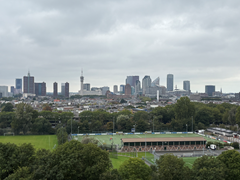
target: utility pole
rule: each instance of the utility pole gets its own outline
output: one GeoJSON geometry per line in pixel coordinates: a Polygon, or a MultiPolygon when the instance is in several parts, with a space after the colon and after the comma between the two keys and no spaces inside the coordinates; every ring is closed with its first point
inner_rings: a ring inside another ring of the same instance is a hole
{"type": "Polygon", "coordinates": [[[193,115],[192,117],[192,134],[193,132],[193,115]]]}
{"type": "Polygon", "coordinates": [[[72,117],[71,119],[71,136],[72,134],[72,117]]]}
{"type": "Polygon", "coordinates": [[[188,137],[187,127],[187,123],[186,125],[186,131],[188,137]]]}

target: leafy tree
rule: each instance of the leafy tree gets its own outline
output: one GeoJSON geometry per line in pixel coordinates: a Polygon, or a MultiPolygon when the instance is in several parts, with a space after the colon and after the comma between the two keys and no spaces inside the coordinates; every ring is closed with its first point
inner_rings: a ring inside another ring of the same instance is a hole
{"type": "Polygon", "coordinates": [[[232,145],[233,148],[234,146],[234,149],[239,149],[239,143],[237,142],[233,142],[232,145]]]}
{"type": "Polygon", "coordinates": [[[140,119],[140,121],[139,119],[136,127],[136,131],[139,132],[143,132],[147,130],[148,130],[149,126],[147,122],[142,119],[140,119]]]}
{"type": "Polygon", "coordinates": [[[226,168],[224,164],[218,159],[214,157],[210,156],[203,156],[203,157],[196,159],[194,163],[192,168],[194,179],[199,180],[213,180],[217,179],[220,180],[224,180],[226,175],[226,168]]]}
{"type": "Polygon", "coordinates": [[[52,112],[52,109],[50,105],[48,104],[44,104],[42,108],[43,111],[48,111],[52,112]]]}
{"type": "Polygon", "coordinates": [[[183,159],[177,157],[171,154],[165,154],[158,159],[160,160],[156,160],[156,162],[158,169],[159,179],[164,180],[187,180],[191,179],[191,173],[189,168],[185,166],[183,159]]]}
{"type": "Polygon", "coordinates": [[[141,180],[150,180],[151,178],[151,168],[145,164],[146,163],[138,158],[131,158],[127,160],[120,166],[119,171],[119,173],[123,179],[134,180],[138,179],[141,180]]]}
{"type": "Polygon", "coordinates": [[[33,109],[30,105],[22,103],[17,105],[16,113],[16,117],[12,123],[11,124],[12,128],[17,135],[21,130],[24,133],[22,134],[26,134],[29,129],[31,128],[32,124],[32,117],[33,109]]]}
{"type": "Polygon", "coordinates": [[[62,127],[61,127],[57,129],[57,133],[56,133],[58,141],[58,144],[65,144],[63,143],[67,142],[68,138],[68,135],[66,131],[66,128],[62,127]]]}
{"type": "Polygon", "coordinates": [[[234,150],[223,151],[217,158],[218,159],[223,163],[224,163],[227,169],[226,174],[226,180],[240,179],[240,153],[234,150]]]}
{"type": "Polygon", "coordinates": [[[3,179],[14,173],[18,168],[18,167],[22,167],[31,165],[34,161],[34,149],[32,145],[30,144],[23,144],[19,146],[9,143],[6,144],[0,143],[0,179],[3,179]]]}
{"type": "Polygon", "coordinates": [[[113,169],[111,170],[106,172],[102,174],[101,174],[99,179],[102,180],[122,180],[122,179],[117,169],[113,169]]]}
{"type": "Polygon", "coordinates": [[[33,124],[32,127],[32,132],[34,132],[40,134],[47,134],[51,132],[51,123],[47,120],[44,118],[39,118],[35,119],[33,124]]]}
{"type": "Polygon", "coordinates": [[[126,125],[129,120],[129,116],[127,115],[120,115],[117,117],[117,121],[116,122],[118,130],[126,130],[127,129],[126,125]]]}
{"type": "Polygon", "coordinates": [[[62,145],[58,146],[56,150],[50,153],[44,152],[39,153],[38,157],[38,163],[35,167],[34,174],[34,179],[41,179],[62,180],[79,179],[94,180],[98,180],[100,175],[108,171],[112,167],[108,152],[102,150],[94,144],[86,144],[84,145],[77,141],[73,140],[69,142],[62,145]]]}
{"type": "Polygon", "coordinates": [[[237,109],[236,116],[236,122],[240,128],[240,105],[237,109]]]}
{"type": "Polygon", "coordinates": [[[72,129],[72,133],[76,133],[78,132],[78,127],[79,125],[77,121],[70,119],[67,121],[67,124],[66,129],[68,134],[70,134],[71,132],[71,127],[72,129]]]}
{"type": "Polygon", "coordinates": [[[11,122],[14,120],[15,116],[15,112],[1,112],[0,115],[0,128],[4,128],[11,127],[11,122]]]}
{"type": "Polygon", "coordinates": [[[33,178],[33,173],[32,175],[31,171],[29,167],[19,167],[18,169],[14,171],[14,173],[10,175],[6,178],[3,180],[32,180],[33,178]]]}
{"type": "Polygon", "coordinates": [[[187,97],[181,97],[174,106],[175,116],[177,120],[180,120],[185,118],[189,118],[193,116],[194,116],[195,112],[194,104],[189,101],[191,100],[187,97]]]}
{"type": "Polygon", "coordinates": [[[12,103],[8,103],[4,104],[4,105],[2,109],[2,112],[13,112],[14,110],[13,111],[14,105],[13,107],[12,103]]]}

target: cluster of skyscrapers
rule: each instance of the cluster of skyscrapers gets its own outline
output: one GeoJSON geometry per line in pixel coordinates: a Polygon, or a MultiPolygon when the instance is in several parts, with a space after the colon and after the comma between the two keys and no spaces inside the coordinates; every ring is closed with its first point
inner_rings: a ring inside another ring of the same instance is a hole
{"type": "MultiPolygon", "coordinates": [[[[139,76],[135,75],[136,76],[127,76],[126,81],[125,79],[125,84],[120,85],[119,90],[117,85],[113,85],[113,92],[110,92],[110,88],[108,86],[100,87],[90,87],[90,83],[84,83],[83,71],[80,80],[80,88],[79,95],[106,95],[106,93],[111,93],[117,95],[144,95],[150,97],[155,97],[160,95],[164,95],[166,92],[170,94],[173,92],[175,93],[184,94],[191,94],[190,81],[188,80],[183,81],[183,89],[177,89],[176,86],[174,90],[174,74],[167,74],[166,82],[166,86],[160,85],[160,78],[158,77],[152,81],[151,76],[147,75],[143,77],[142,81],[140,81],[139,76]]],[[[11,85],[11,92],[8,92],[8,86],[0,86],[0,98],[5,97],[12,96],[18,94],[23,94],[23,96],[46,96],[46,82],[35,82],[34,76],[31,76],[29,72],[28,75],[23,77],[23,79],[17,78],[15,82],[15,87],[11,85]]],[[[56,97],[60,95],[65,97],[69,97],[69,82],[61,83],[61,94],[58,93],[58,83],[54,81],[53,86],[53,97],[56,97]]],[[[217,95],[216,94],[214,85],[205,85],[205,93],[209,96],[217,95]]]]}
{"type": "MultiPolygon", "coordinates": [[[[150,96],[148,97],[156,96],[159,91],[159,95],[162,95],[166,93],[167,92],[172,92],[178,89],[174,89],[174,75],[172,74],[168,74],[167,77],[167,81],[166,86],[160,85],[160,78],[158,77],[154,80],[152,81],[151,77],[148,75],[144,76],[143,80],[142,78],[142,83],[141,82],[139,79],[139,76],[127,76],[125,85],[120,85],[120,91],[118,91],[118,86],[116,85],[114,85],[113,89],[113,93],[117,94],[117,93],[121,94],[130,95],[141,95],[150,96]]],[[[187,92],[188,93],[190,93],[190,81],[186,80],[188,81],[183,81],[183,90],[187,92]]]]}
{"type": "MultiPolygon", "coordinates": [[[[19,78],[16,79],[15,83],[15,87],[13,86],[11,86],[11,91],[9,94],[8,90],[8,86],[0,86],[0,98],[3,97],[7,97],[19,94],[23,94],[24,97],[31,96],[46,96],[46,83],[44,82],[35,82],[34,76],[32,76],[31,77],[30,72],[28,72],[28,75],[23,77],[23,79],[19,78]]],[[[61,90],[61,95],[65,97],[69,97],[69,83],[62,83],[61,90]]],[[[59,95],[58,92],[58,84],[55,82],[53,85],[54,93],[53,91],[53,96],[57,97],[59,95]]]]}

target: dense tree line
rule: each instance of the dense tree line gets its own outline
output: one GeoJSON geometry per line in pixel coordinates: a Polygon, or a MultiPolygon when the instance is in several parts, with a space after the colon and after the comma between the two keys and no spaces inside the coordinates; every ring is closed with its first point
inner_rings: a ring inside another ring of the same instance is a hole
{"type": "MultiPolygon", "coordinates": [[[[168,105],[164,107],[159,107],[152,109],[148,112],[144,111],[140,111],[133,113],[132,109],[126,109],[116,113],[109,113],[102,109],[94,111],[84,111],[79,114],[79,121],[72,120],[74,114],[70,112],[52,112],[51,107],[47,105],[43,107],[43,111],[39,112],[35,110],[26,104],[18,104],[14,112],[11,104],[6,104],[1,107],[2,111],[0,114],[0,128],[11,127],[15,134],[23,133],[24,134],[30,133],[41,134],[55,133],[58,132],[51,128],[51,122],[56,122],[56,124],[60,124],[60,127],[64,126],[68,134],[72,131],[74,133],[83,132],[87,133],[103,131],[119,131],[130,132],[131,128],[135,127],[137,132],[141,132],[149,130],[161,131],[165,130],[178,131],[190,131],[194,130],[201,129],[208,127],[212,124],[215,126],[220,124],[220,127],[225,127],[225,125],[230,125],[233,131],[237,129],[236,124],[240,125],[240,107],[228,103],[216,104],[209,104],[190,102],[190,99],[186,97],[182,97],[173,105],[168,105]]],[[[0,129],[0,134],[2,133],[0,129]]]]}
{"type": "Polygon", "coordinates": [[[234,150],[225,151],[217,157],[208,156],[204,156],[195,160],[191,169],[186,165],[182,158],[179,158],[171,154],[166,154],[162,156],[156,161],[156,165],[148,166],[140,158],[130,158],[123,163],[118,170],[113,168],[111,161],[109,157],[109,152],[100,149],[96,144],[92,144],[91,141],[86,141],[84,144],[78,141],[73,140],[59,146],[51,152],[51,151],[43,149],[39,150],[35,150],[31,144],[23,144],[19,146],[9,143],[4,144],[0,142],[0,179],[6,180],[19,179],[29,180],[33,179],[37,180],[44,179],[60,180],[75,179],[98,180],[152,180],[216,180],[214,179],[225,180],[240,179],[240,153],[234,150]]]}
{"type": "Polygon", "coordinates": [[[30,105],[22,103],[17,105],[15,110],[14,112],[12,104],[8,103],[1,107],[0,120],[0,136],[4,133],[1,129],[10,128],[11,128],[13,132],[17,135],[21,133],[25,135],[26,134],[55,134],[57,129],[58,128],[54,129],[53,130],[51,122],[55,123],[60,125],[58,127],[66,126],[68,120],[73,118],[73,113],[67,112],[51,112],[51,108],[48,106],[43,107],[43,111],[39,112],[33,109],[30,105]]]}

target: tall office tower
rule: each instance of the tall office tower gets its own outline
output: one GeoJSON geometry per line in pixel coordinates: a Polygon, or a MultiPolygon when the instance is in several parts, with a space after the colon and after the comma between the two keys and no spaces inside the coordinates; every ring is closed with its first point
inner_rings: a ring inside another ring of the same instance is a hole
{"type": "Polygon", "coordinates": [[[125,85],[120,85],[120,93],[124,94],[125,92],[125,85]]]}
{"type": "Polygon", "coordinates": [[[183,89],[187,91],[190,91],[190,81],[189,80],[185,80],[184,82],[183,80],[183,89]]]}
{"type": "Polygon", "coordinates": [[[167,91],[173,91],[174,83],[174,78],[173,74],[167,74],[167,91]]]}
{"type": "Polygon", "coordinates": [[[20,90],[21,90],[22,93],[22,80],[23,79],[17,78],[15,82],[15,89],[20,90]]]}
{"type": "Polygon", "coordinates": [[[42,83],[35,83],[35,92],[36,96],[46,96],[46,83],[44,82],[42,83]]]}
{"type": "Polygon", "coordinates": [[[125,95],[131,95],[132,93],[132,89],[130,85],[131,84],[127,84],[125,87],[125,95]]]}
{"type": "Polygon", "coordinates": [[[84,82],[83,71],[81,71],[81,75],[80,80],[81,85],[80,89],[81,87],[80,91],[80,95],[83,95],[84,88],[83,83],[84,82]]]}
{"type": "Polygon", "coordinates": [[[113,92],[116,93],[118,92],[118,87],[119,86],[115,85],[113,87],[113,92]]]}
{"type": "Polygon", "coordinates": [[[11,86],[11,93],[15,94],[14,93],[14,88],[15,90],[14,86],[11,86]]]}
{"type": "Polygon", "coordinates": [[[102,90],[102,95],[106,95],[106,92],[109,91],[109,87],[105,86],[101,88],[102,90]]]}
{"type": "Polygon", "coordinates": [[[215,93],[215,86],[213,85],[206,85],[205,88],[205,93],[209,95],[207,96],[212,96],[213,94],[214,91],[215,93]]]}
{"type": "Polygon", "coordinates": [[[135,91],[135,87],[131,86],[131,95],[134,95],[135,91]]]}
{"type": "Polygon", "coordinates": [[[139,93],[141,90],[141,83],[138,79],[135,84],[135,94],[139,94],[139,93]]]}
{"type": "Polygon", "coordinates": [[[8,97],[8,86],[0,86],[0,92],[2,97],[8,97]]]}
{"type": "Polygon", "coordinates": [[[65,84],[65,92],[64,96],[68,98],[69,98],[69,83],[67,81],[65,84]]]}
{"type": "Polygon", "coordinates": [[[139,76],[127,76],[126,80],[126,84],[130,84],[130,86],[135,86],[136,81],[139,80],[139,76]]]}
{"type": "Polygon", "coordinates": [[[147,76],[147,75],[143,78],[142,83],[142,90],[144,95],[146,93],[146,89],[151,86],[151,80],[150,76],[147,76]]]}
{"type": "Polygon", "coordinates": [[[83,84],[84,90],[89,91],[90,91],[90,84],[89,83],[85,83],[83,84]]]}
{"type": "Polygon", "coordinates": [[[160,78],[158,77],[151,83],[151,87],[156,87],[157,84],[159,87],[160,83],[160,78]]]}
{"type": "Polygon", "coordinates": [[[32,76],[30,76],[30,72],[28,72],[28,76],[24,76],[23,79],[24,92],[23,90],[24,93],[29,93],[34,94],[35,93],[34,86],[34,77],[32,76]]]}
{"type": "Polygon", "coordinates": [[[58,95],[58,84],[59,83],[55,82],[53,84],[53,97],[57,97],[58,95]]]}
{"type": "Polygon", "coordinates": [[[65,96],[65,83],[61,83],[61,95],[64,96],[65,96]]]}

